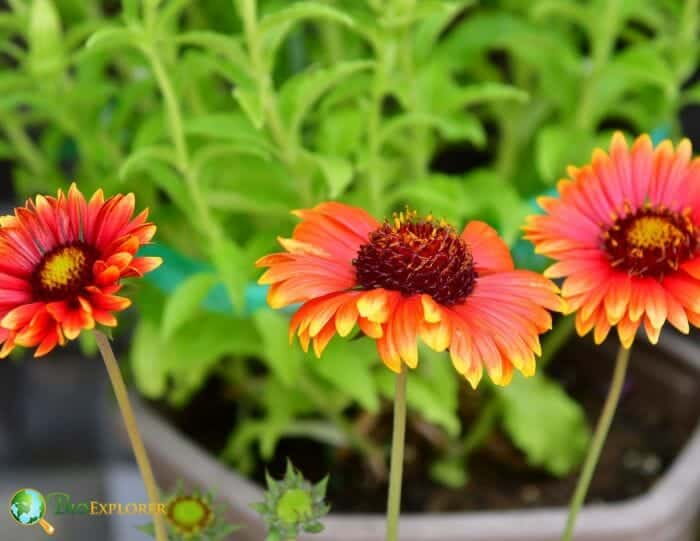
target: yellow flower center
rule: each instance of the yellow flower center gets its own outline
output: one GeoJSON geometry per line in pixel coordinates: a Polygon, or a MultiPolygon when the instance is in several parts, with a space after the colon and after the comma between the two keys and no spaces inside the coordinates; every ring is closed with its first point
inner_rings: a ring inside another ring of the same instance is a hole
{"type": "Polygon", "coordinates": [[[82,288],[87,285],[92,277],[92,267],[97,257],[94,249],[81,243],[61,246],[57,247],[45,254],[34,273],[32,282],[34,286],[35,294],[42,300],[46,301],[69,300],[79,293],[82,288]]]}
{"type": "Polygon", "coordinates": [[[639,218],[632,223],[627,232],[627,239],[628,243],[641,249],[656,248],[661,248],[680,245],[685,239],[686,235],[681,230],[668,220],[664,218],[656,216],[645,216],[639,218]]]}
{"type": "Polygon", "coordinates": [[[49,256],[45,261],[40,273],[40,278],[42,285],[48,289],[55,289],[63,287],[79,277],[84,267],[86,260],[86,254],[80,249],[73,246],[69,246],[63,248],[49,256]]]}
{"type": "Polygon", "coordinates": [[[626,206],[624,215],[616,217],[615,222],[602,231],[602,244],[613,267],[626,271],[633,276],[652,276],[660,279],[664,276],[677,270],[682,263],[695,255],[699,246],[698,233],[689,208],[679,212],[661,206],[644,205],[644,207],[634,210],[626,206]]]}

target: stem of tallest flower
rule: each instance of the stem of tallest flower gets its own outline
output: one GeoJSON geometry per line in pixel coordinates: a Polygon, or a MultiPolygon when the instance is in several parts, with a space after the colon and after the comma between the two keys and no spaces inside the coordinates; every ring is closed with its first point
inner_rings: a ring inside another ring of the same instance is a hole
{"type": "Polygon", "coordinates": [[[577,485],[574,495],[569,506],[569,512],[566,527],[561,539],[565,541],[571,541],[577,517],[585,499],[616,410],[624,383],[630,354],[630,350],[621,345],[618,352],[613,376],[610,389],[581,473],[577,485]]]}
{"type": "Polygon", "coordinates": [[[100,331],[95,330],[94,333],[97,344],[105,364],[131,444],[147,493],[154,523],[155,537],[157,541],[167,541],[168,537],[163,517],[159,512],[160,495],[144,445],[142,441],[132,408],[128,398],[128,393],[115,356],[106,335],[100,331]]]}
{"type": "Polygon", "coordinates": [[[386,541],[398,541],[398,526],[400,510],[405,440],[406,414],[406,393],[407,373],[406,368],[402,365],[400,373],[397,375],[394,405],[394,412],[392,446],[391,455],[389,489],[387,511],[387,518],[386,541]]]}

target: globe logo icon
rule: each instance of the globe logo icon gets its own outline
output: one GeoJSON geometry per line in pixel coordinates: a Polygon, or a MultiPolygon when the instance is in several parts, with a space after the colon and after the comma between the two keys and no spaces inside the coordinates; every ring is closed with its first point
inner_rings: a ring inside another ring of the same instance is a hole
{"type": "Polygon", "coordinates": [[[19,524],[23,526],[32,526],[38,524],[44,530],[47,535],[53,535],[55,531],[54,527],[44,519],[46,512],[46,502],[43,495],[35,489],[26,488],[17,491],[10,500],[9,505],[10,516],[19,524]]]}

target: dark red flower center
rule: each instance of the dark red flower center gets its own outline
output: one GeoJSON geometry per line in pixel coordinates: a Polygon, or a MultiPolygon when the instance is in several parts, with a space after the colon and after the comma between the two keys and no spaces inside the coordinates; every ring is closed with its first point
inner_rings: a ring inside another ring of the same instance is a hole
{"type": "Polygon", "coordinates": [[[45,254],[32,276],[33,289],[39,300],[48,301],[68,300],[76,296],[90,281],[92,277],[92,267],[98,256],[97,251],[81,242],[56,247],[45,254]]]}
{"type": "Polygon", "coordinates": [[[662,206],[656,207],[648,205],[633,212],[629,211],[623,216],[617,218],[613,225],[603,231],[602,240],[604,248],[613,267],[625,270],[632,276],[649,276],[659,278],[678,269],[681,263],[694,256],[698,248],[698,231],[690,217],[690,208],[680,212],[672,211],[662,206]]]}
{"type": "Polygon", "coordinates": [[[398,291],[405,295],[428,294],[438,303],[448,306],[461,303],[473,290],[477,277],[471,252],[467,244],[452,227],[442,222],[436,224],[431,216],[419,221],[414,212],[407,212],[394,215],[393,223],[387,222],[369,235],[369,242],[361,246],[353,263],[356,268],[357,280],[364,289],[382,288],[398,291]]]}

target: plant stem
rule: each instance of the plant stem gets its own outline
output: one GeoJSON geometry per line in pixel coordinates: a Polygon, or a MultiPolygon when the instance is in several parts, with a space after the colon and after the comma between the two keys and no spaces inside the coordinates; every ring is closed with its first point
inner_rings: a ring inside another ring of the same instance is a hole
{"type": "Polygon", "coordinates": [[[158,506],[160,499],[160,495],[144,445],[142,441],[131,405],[128,398],[128,393],[117,361],[108,339],[103,332],[95,330],[94,333],[97,344],[105,364],[131,444],[147,493],[153,517],[155,530],[155,537],[157,541],[167,541],[168,537],[162,515],[158,511],[158,506]]]}
{"type": "Polygon", "coordinates": [[[385,35],[373,44],[377,61],[374,80],[372,85],[370,109],[368,115],[367,125],[368,153],[366,176],[368,184],[368,192],[370,199],[370,211],[376,216],[381,216],[385,213],[384,202],[384,189],[385,183],[381,152],[381,139],[380,134],[383,117],[383,105],[387,87],[387,81],[394,65],[396,53],[396,45],[394,35],[385,35]]]}
{"type": "Polygon", "coordinates": [[[155,45],[151,44],[143,47],[144,53],[151,65],[155,77],[163,97],[172,140],[175,148],[177,168],[184,178],[195,210],[198,216],[203,232],[211,241],[223,237],[218,225],[212,218],[200,187],[190,168],[190,158],[182,120],[182,114],[175,90],[155,45]]]}
{"type": "Polygon", "coordinates": [[[301,171],[298,162],[299,147],[295,134],[290,134],[284,124],[278,107],[277,98],[269,73],[269,69],[263,53],[263,48],[258,29],[258,19],[257,0],[240,0],[240,14],[243,21],[243,30],[250,61],[252,72],[260,99],[263,113],[270,135],[279,149],[281,159],[289,170],[297,179],[298,188],[300,199],[303,205],[310,206],[313,200],[311,179],[305,171],[301,171]]]}
{"type": "Polygon", "coordinates": [[[562,316],[554,325],[551,331],[546,336],[542,343],[542,355],[538,363],[540,368],[546,367],[559,350],[565,345],[575,330],[575,317],[571,316],[562,316]]]}
{"type": "Polygon", "coordinates": [[[565,530],[562,536],[562,541],[570,541],[573,535],[576,519],[585,499],[587,493],[611,424],[619,401],[624,382],[631,350],[620,345],[617,355],[614,372],[609,392],[591,444],[571,502],[565,530]]]}
{"type": "Polygon", "coordinates": [[[14,118],[8,115],[4,120],[4,129],[16,152],[26,163],[29,169],[35,174],[39,175],[47,173],[49,168],[41,153],[36,147],[29,136],[14,118]]]}
{"type": "Polygon", "coordinates": [[[394,412],[389,489],[387,511],[387,518],[386,541],[398,541],[398,526],[400,511],[403,465],[405,442],[406,412],[406,393],[407,373],[406,368],[402,365],[401,370],[397,376],[394,406],[394,412]]]}
{"type": "Polygon", "coordinates": [[[591,130],[595,122],[594,113],[597,105],[595,87],[601,71],[606,65],[612,52],[619,29],[621,0],[607,0],[604,12],[600,18],[601,24],[593,26],[596,34],[590,34],[592,54],[590,71],[583,81],[581,98],[574,122],[576,127],[586,130],[591,130]]]}
{"type": "Polygon", "coordinates": [[[465,458],[480,446],[481,446],[493,430],[496,423],[499,418],[499,414],[501,410],[501,404],[495,395],[490,395],[487,400],[486,404],[482,407],[474,424],[466,435],[461,444],[460,455],[465,458]]]}

